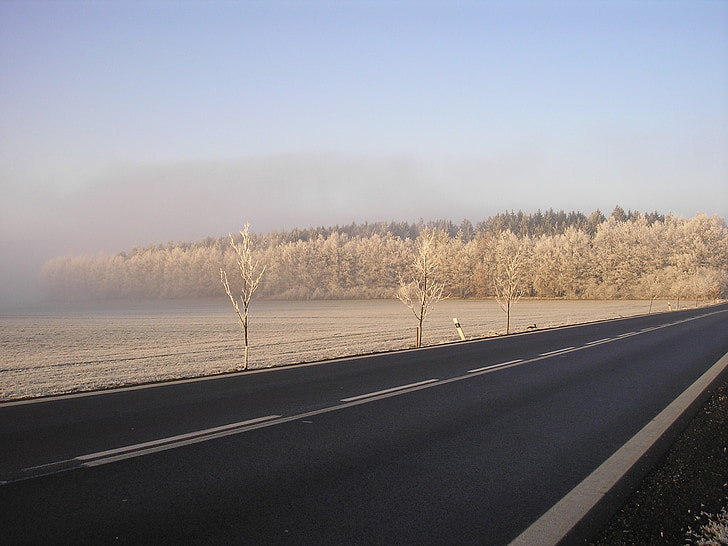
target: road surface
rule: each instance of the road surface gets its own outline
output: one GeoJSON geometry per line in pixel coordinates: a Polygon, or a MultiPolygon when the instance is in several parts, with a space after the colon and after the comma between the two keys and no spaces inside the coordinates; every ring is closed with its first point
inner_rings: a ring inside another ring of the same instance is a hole
{"type": "Polygon", "coordinates": [[[307,365],[0,405],[0,504],[3,544],[56,543],[420,544],[437,543],[509,544],[597,469],[728,352],[728,306],[722,305],[414,350],[307,365]]]}

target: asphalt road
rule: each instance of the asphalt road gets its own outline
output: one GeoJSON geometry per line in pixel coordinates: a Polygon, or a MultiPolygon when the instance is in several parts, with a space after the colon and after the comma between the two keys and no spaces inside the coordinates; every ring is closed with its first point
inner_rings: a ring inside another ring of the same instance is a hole
{"type": "Polygon", "coordinates": [[[430,348],[189,381],[0,405],[0,526],[3,544],[203,543],[268,544],[508,544],[591,473],[728,352],[728,306],[724,305],[430,348]]]}

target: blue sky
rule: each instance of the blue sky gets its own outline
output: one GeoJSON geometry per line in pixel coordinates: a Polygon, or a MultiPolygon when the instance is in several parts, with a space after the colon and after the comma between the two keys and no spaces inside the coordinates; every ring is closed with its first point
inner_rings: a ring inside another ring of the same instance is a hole
{"type": "MultiPolygon", "coordinates": [[[[22,1],[0,0],[0,252],[16,254],[28,271],[55,254],[114,252],[149,243],[219,236],[251,222],[253,231],[378,220],[467,219],[476,222],[505,209],[611,210],[615,206],[692,216],[699,211],[728,217],[728,1],[656,1],[372,2],[22,1]]],[[[0,274],[13,276],[7,264],[0,274]]]]}

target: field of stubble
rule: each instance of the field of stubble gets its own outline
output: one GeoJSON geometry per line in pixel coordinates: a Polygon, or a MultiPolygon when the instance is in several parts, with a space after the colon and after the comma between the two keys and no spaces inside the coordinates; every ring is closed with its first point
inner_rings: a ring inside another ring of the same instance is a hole
{"type": "MultiPolygon", "coordinates": [[[[241,365],[243,353],[242,329],[228,301],[221,299],[212,301],[107,302],[72,308],[40,308],[26,312],[0,316],[0,401],[215,374],[232,370],[241,365]]],[[[406,307],[396,300],[357,301],[252,302],[250,316],[250,367],[261,368],[410,348],[415,344],[416,319],[406,307]]],[[[532,324],[542,328],[648,313],[649,301],[521,301],[512,307],[511,332],[522,331],[532,324]]],[[[495,301],[445,300],[436,305],[424,324],[423,345],[430,345],[458,341],[452,318],[458,318],[467,338],[480,338],[505,333],[506,316],[495,301]]],[[[667,310],[667,302],[654,302],[653,312],[667,310]]]]}

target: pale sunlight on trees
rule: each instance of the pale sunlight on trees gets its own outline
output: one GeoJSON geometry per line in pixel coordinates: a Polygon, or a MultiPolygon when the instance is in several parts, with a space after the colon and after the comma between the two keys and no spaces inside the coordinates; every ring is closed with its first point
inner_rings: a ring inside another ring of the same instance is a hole
{"type": "MultiPolygon", "coordinates": [[[[678,309],[683,301],[705,301],[728,296],[728,227],[721,217],[699,214],[691,219],[654,213],[619,212],[607,219],[598,211],[590,215],[548,211],[531,215],[510,212],[475,225],[465,221],[459,227],[445,220],[427,223],[427,230],[440,232],[437,281],[445,284],[443,291],[452,297],[492,298],[496,297],[497,245],[507,231],[527,248],[528,257],[521,274],[523,295],[542,298],[671,300],[678,309]]],[[[251,260],[268,265],[255,297],[292,300],[389,298],[400,286],[401,276],[409,281],[415,243],[426,224],[376,222],[249,235],[253,244],[251,260]]],[[[40,274],[44,295],[52,300],[79,300],[134,298],[166,299],[222,296],[219,267],[232,272],[238,259],[228,237],[208,238],[200,241],[152,244],[111,255],[63,256],[47,261],[40,274]]],[[[231,290],[237,294],[239,280],[231,275],[231,290]]]]}
{"type": "Polygon", "coordinates": [[[240,300],[243,308],[242,313],[236,299],[233,295],[226,272],[220,267],[220,279],[231,302],[240,320],[244,333],[244,362],[243,369],[247,369],[249,360],[248,321],[249,304],[265,270],[265,266],[259,269],[259,263],[253,258],[249,230],[249,224],[246,224],[243,231],[239,231],[242,238],[242,242],[236,242],[232,234],[229,235],[231,245],[236,255],[238,268],[242,282],[240,300]]]}
{"type": "Polygon", "coordinates": [[[437,229],[425,227],[420,234],[415,242],[415,252],[410,265],[410,280],[406,281],[400,276],[399,288],[395,296],[412,311],[418,322],[416,341],[416,347],[421,348],[423,323],[427,315],[434,305],[443,298],[444,283],[437,278],[442,265],[443,254],[447,243],[447,235],[437,229]]]}

